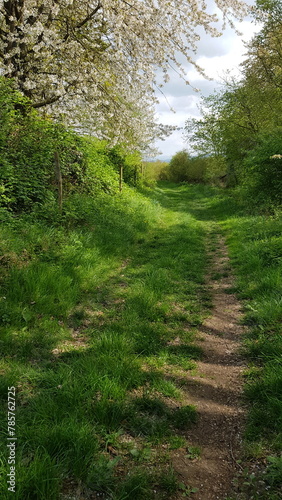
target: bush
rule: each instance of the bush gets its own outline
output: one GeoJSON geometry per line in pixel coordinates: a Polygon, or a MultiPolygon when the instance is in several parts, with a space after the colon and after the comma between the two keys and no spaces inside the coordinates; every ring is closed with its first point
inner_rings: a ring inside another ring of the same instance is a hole
{"type": "Polygon", "coordinates": [[[259,140],[258,145],[249,153],[244,162],[243,183],[248,195],[250,195],[254,201],[263,206],[280,205],[282,202],[282,129],[278,128],[270,134],[262,135],[259,140]]]}
{"type": "Polygon", "coordinates": [[[71,193],[83,193],[92,195],[100,191],[112,194],[118,192],[119,182],[118,174],[120,163],[123,168],[124,182],[136,186],[140,181],[141,157],[138,152],[128,153],[125,148],[120,146],[110,149],[106,141],[79,136],[62,125],[41,117],[31,106],[28,100],[22,97],[20,93],[13,89],[13,83],[2,77],[0,81],[0,160],[1,164],[0,179],[0,208],[18,212],[26,212],[35,211],[40,214],[40,207],[48,207],[48,213],[55,213],[58,187],[57,175],[55,163],[55,153],[59,153],[59,160],[62,179],[64,199],[71,193]]]}
{"type": "Polygon", "coordinates": [[[199,183],[204,183],[206,179],[206,175],[208,162],[206,158],[199,157],[195,157],[191,158],[186,150],[181,151],[176,153],[171,160],[166,171],[164,173],[164,177],[166,177],[161,180],[167,180],[178,183],[180,182],[199,183]]]}
{"type": "Polygon", "coordinates": [[[129,154],[121,145],[116,145],[115,147],[108,149],[107,154],[108,157],[115,170],[119,173],[121,167],[123,171],[123,181],[132,186],[136,186],[140,185],[141,181],[141,174],[142,166],[141,157],[140,153],[136,151],[129,154]]]}
{"type": "Polygon", "coordinates": [[[154,187],[157,181],[162,180],[168,180],[168,163],[160,160],[153,161],[144,161],[141,168],[142,174],[142,181],[145,186],[154,187]]]}
{"type": "Polygon", "coordinates": [[[178,152],[174,155],[169,164],[169,180],[176,183],[186,181],[188,180],[188,173],[189,169],[190,159],[189,155],[186,150],[185,150],[178,152]]]}
{"type": "Polygon", "coordinates": [[[0,117],[0,158],[1,162],[0,183],[0,205],[15,211],[31,210],[37,204],[41,204],[56,197],[57,184],[55,171],[54,156],[55,151],[59,151],[61,168],[65,192],[69,192],[83,183],[86,168],[81,151],[81,139],[61,125],[55,124],[51,121],[40,117],[31,107],[29,101],[21,96],[19,92],[13,89],[13,83],[1,77],[0,82],[0,104],[1,108],[0,117]]]}

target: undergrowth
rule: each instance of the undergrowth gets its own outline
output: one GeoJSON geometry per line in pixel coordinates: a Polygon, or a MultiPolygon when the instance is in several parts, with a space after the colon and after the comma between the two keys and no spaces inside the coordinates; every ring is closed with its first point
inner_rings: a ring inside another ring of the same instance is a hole
{"type": "Polygon", "coordinates": [[[282,220],[280,214],[270,216],[260,215],[252,215],[231,218],[224,225],[227,232],[231,256],[237,278],[236,290],[242,302],[244,311],[244,323],[247,329],[244,345],[244,354],[248,360],[249,368],[245,375],[245,395],[249,408],[245,439],[245,458],[249,466],[249,475],[245,480],[243,488],[246,495],[242,498],[266,499],[275,500],[281,497],[282,471],[281,467],[282,439],[282,343],[281,339],[282,301],[282,220]]]}
{"type": "Polygon", "coordinates": [[[87,495],[98,493],[104,498],[119,500],[134,498],[167,498],[179,489],[179,481],[170,466],[169,450],[186,445],[183,431],[197,421],[197,410],[186,401],[181,388],[181,372],[193,369],[202,352],[193,343],[195,328],[201,321],[209,300],[201,289],[205,266],[204,229],[187,211],[181,197],[171,210],[161,205],[160,196],[170,198],[171,193],[145,196],[125,187],[122,194],[113,196],[100,193],[94,198],[72,195],[64,204],[63,214],[59,214],[52,205],[23,216],[3,218],[1,230],[1,328],[1,416],[2,468],[1,499],[10,498],[7,483],[9,469],[7,443],[7,387],[16,387],[16,489],[13,497],[19,499],[51,499],[76,497],[81,490],[87,495]],[[166,370],[171,370],[170,379],[166,378],[166,370]],[[172,345],[176,337],[182,342],[172,345]]]}
{"type": "Polygon", "coordinates": [[[244,474],[235,498],[277,500],[281,493],[281,433],[282,423],[281,318],[282,267],[281,218],[279,214],[269,216],[249,214],[226,192],[206,186],[173,185],[166,183],[151,191],[138,192],[124,186],[123,194],[72,195],[66,200],[61,215],[51,202],[27,215],[15,216],[2,210],[1,243],[0,343],[1,351],[1,449],[1,499],[10,498],[7,489],[7,387],[16,387],[17,485],[15,499],[65,499],[82,494],[115,500],[155,498],[167,498],[193,491],[193,485],[182,485],[170,465],[170,451],[190,445],[185,441],[185,429],[197,421],[197,409],[190,405],[181,389],[183,371],[194,370],[196,361],[202,352],[194,342],[195,331],[210,307],[210,297],[203,285],[207,262],[204,242],[206,229],[217,226],[226,234],[236,279],[236,290],[244,308],[247,331],[244,341],[244,353],[249,362],[249,368],[245,375],[245,395],[249,410],[245,440],[244,474]]]}

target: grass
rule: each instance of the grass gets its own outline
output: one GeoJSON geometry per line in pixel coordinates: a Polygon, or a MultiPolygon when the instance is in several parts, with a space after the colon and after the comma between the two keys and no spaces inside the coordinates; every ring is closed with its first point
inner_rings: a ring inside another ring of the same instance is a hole
{"type": "MultiPolygon", "coordinates": [[[[282,430],[282,377],[281,366],[282,343],[281,339],[282,301],[282,214],[277,210],[274,215],[264,215],[253,213],[237,203],[235,197],[221,190],[200,186],[183,186],[182,190],[188,194],[187,207],[190,213],[203,222],[209,232],[213,228],[215,233],[222,232],[227,239],[231,260],[236,279],[236,286],[230,292],[236,292],[241,300],[244,308],[244,322],[247,328],[244,344],[244,353],[249,362],[250,369],[246,374],[245,395],[249,410],[244,445],[246,449],[259,447],[260,457],[254,452],[246,457],[247,463],[257,462],[255,473],[246,466],[246,484],[241,486],[242,499],[257,498],[275,500],[281,497],[282,476],[281,472],[282,430]]],[[[216,251],[216,246],[211,231],[210,236],[210,251],[216,251]]],[[[176,201],[181,195],[177,189],[173,196],[176,201]]],[[[169,206],[171,199],[167,198],[164,203],[169,206]]],[[[218,274],[211,277],[218,280],[218,274]]]]}
{"type": "Polygon", "coordinates": [[[281,337],[282,303],[281,299],[282,287],[282,221],[280,217],[268,216],[253,216],[239,219],[235,218],[227,224],[231,253],[235,268],[238,274],[237,285],[238,292],[243,301],[245,312],[244,322],[249,328],[249,334],[245,344],[245,351],[251,363],[259,367],[255,380],[250,375],[246,390],[246,394],[252,405],[248,431],[248,436],[252,439],[266,438],[278,450],[282,451],[282,423],[281,419],[282,411],[282,377],[281,364],[282,346],[281,337]]]}
{"type": "Polygon", "coordinates": [[[205,186],[171,185],[165,182],[152,191],[137,192],[126,188],[121,196],[98,195],[96,199],[74,196],[67,201],[62,221],[47,210],[39,217],[31,216],[11,218],[1,226],[0,322],[1,374],[0,387],[1,409],[1,498],[10,498],[7,489],[7,387],[16,386],[17,484],[15,499],[65,499],[79,496],[81,490],[87,495],[98,494],[111,500],[169,498],[177,493],[188,496],[193,493],[193,485],[181,484],[170,465],[170,451],[185,447],[191,460],[200,458],[200,450],[191,448],[185,439],[185,429],[193,426],[197,419],[197,409],[189,405],[181,388],[181,375],[188,370],[194,370],[202,351],[195,344],[195,333],[211,306],[209,294],[204,286],[204,277],[209,265],[207,251],[216,250],[214,234],[220,232],[226,235],[236,279],[235,289],[245,309],[244,321],[248,329],[243,348],[251,366],[246,374],[245,396],[250,409],[245,439],[246,461],[260,464],[254,477],[247,470],[239,498],[260,498],[275,500],[280,496],[282,433],[281,310],[282,220],[278,213],[274,217],[248,214],[226,191],[205,186]],[[210,248],[205,248],[206,233],[210,235],[210,248]]]}
{"type": "Polygon", "coordinates": [[[1,374],[2,464],[1,499],[9,498],[6,481],[8,470],[6,447],[7,439],[7,387],[16,386],[17,484],[15,498],[35,499],[68,498],[82,487],[86,493],[97,492],[113,500],[131,498],[166,498],[178,490],[178,479],[170,468],[169,450],[184,446],[183,430],[193,425],[197,418],[196,409],[186,403],[177,378],[168,380],[166,374],[168,370],[190,370],[201,355],[200,349],[194,345],[195,326],[199,324],[206,313],[207,296],[202,290],[205,267],[204,228],[185,208],[186,192],[169,208],[159,203],[162,195],[167,201],[171,195],[169,190],[147,196],[125,189],[123,195],[114,197],[101,195],[94,200],[73,197],[66,203],[63,226],[55,221],[52,225],[46,212],[44,221],[33,216],[18,218],[3,224],[1,231],[2,272],[1,277],[1,374]]]}
{"type": "Polygon", "coordinates": [[[254,449],[252,454],[247,453],[247,460],[257,460],[258,464],[257,470],[245,479],[244,498],[259,498],[275,500],[281,497],[281,488],[282,480],[281,467],[278,466],[282,449],[282,366],[281,362],[282,348],[281,334],[282,306],[281,296],[282,288],[282,218],[278,215],[273,216],[259,215],[254,214],[231,218],[222,224],[227,235],[231,258],[237,276],[236,285],[236,290],[244,308],[244,322],[248,329],[244,344],[244,352],[249,362],[250,370],[246,373],[245,396],[249,406],[249,411],[245,439],[245,450],[254,449]],[[256,456],[255,448],[259,450],[260,455],[256,456]],[[271,480],[274,475],[276,480],[271,480]]]}

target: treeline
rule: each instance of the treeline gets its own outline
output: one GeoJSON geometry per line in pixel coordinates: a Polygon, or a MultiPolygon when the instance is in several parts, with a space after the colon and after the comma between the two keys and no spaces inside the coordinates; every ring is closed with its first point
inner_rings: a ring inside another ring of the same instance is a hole
{"type": "Polygon", "coordinates": [[[280,1],[259,1],[258,6],[262,9],[258,14],[265,17],[259,20],[264,21],[262,29],[252,40],[249,44],[246,59],[242,66],[242,75],[239,81],[234,80],[227,82],[223,90],[203,99],[202,106],[202,116],[201,120],[191,119],[186,122],[186,136],[191,148],[195,154],[208,158],[211,176],[225,176],[226,186],[240,186],[241,193],[258,205],[267,207],[281,204],[282,200],[282,54],[281,46],[282,32],[281,18],[282,14],[282,6],[280,1]]]}
{"type": "Polygon", "coordinates": [[[141,156],[139,152],[130,152],[121,144],[110,147],[107,141],[79,135],[60,124],[55,123],[51,118],[40,116],[31,106],[30,101],[14,88],[13,81],[0,77],[0,210],[5,213],[16,212],[44,211],[49,213],[51,218],[58,209],[60,185],[62,181],[63,200],[73,193],[92,195],[100,191],[112,194],[120,191],[124,182],[134,186],[138,185],[141,181],[141,156]]]}
{"type": "Polygon", "coordinates": [[[185,132],[189,150],[178,151],[169,163],[155,162],[146,164],[147,179],[167,180],[173,182],[206,183],[231,187],[236,187],[242,198],[252,200],[252,203],[263,208],[280,205],[282,201],[282,54],[281,46],[282,32],[281,16],[282,8],[280,1],[267,2],[261,1],[257,4],[260,8],[259,15],[265,15],[263,27],[250,43],[245,61],[242,66],[242,75],[240,81],[230,80],[221,91],[202,99],[201,119],[190,119],[186,121],[185,132]]]}
{"type": "Polygon", "coordinates": [[[201,157],[192,157],[185,149],[176,153],[172,158],[170,162],[163,162],[159,160],[152,162],[143,162],[143,180],[146,185],[151,186],[157,181],[167,181],[177,183],[185,182],[190,183],[212,183],[217,181],[211,176],[209,167],[210,165],[210,159],[201,157]]]}

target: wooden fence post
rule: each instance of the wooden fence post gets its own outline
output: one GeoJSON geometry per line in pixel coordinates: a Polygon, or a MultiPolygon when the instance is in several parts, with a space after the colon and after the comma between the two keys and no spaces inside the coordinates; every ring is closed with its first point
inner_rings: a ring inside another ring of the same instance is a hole
{"type": "Polygon", "coordinates": [[[54,153],[55,165],[55,169],[56,177],[58,188],[58,201],[59,211],[62,212],[63,194],[62,177],[60,165],[59,155],[58,151],[55,151],[54,153]]]}

